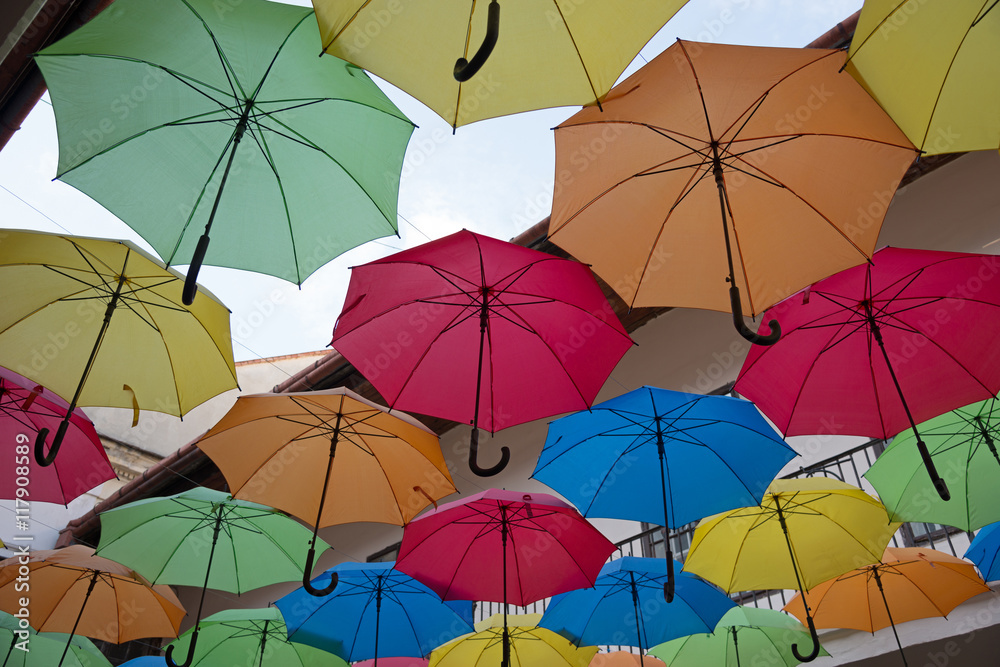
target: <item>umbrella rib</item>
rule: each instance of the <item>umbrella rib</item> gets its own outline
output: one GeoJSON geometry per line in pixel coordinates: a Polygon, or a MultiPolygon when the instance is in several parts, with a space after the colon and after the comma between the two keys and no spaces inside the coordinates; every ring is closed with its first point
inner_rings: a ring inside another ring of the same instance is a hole
{"type": "Polygon", "coordinates": [[[558,14],[560,21],[563,26],[577,56],[577,59],[583,71],[584,75],[593,94],[593,98],[596,104],[600,107],[600,97],[597,91],[576,40],[573,32],[570,28],[558,0],[550,0],[558,14]]]}
{"type": "Polygon", "coordinates": [[[235,73],[226,55],[213,32],[209,27],[207,22],[187,0],[180,0],[198,20],[201,24],[212,43],[218,56],[223,71],[230,86],[233,97],[238,100],[245,94],[239,81],[235,77],[235,73]]]}

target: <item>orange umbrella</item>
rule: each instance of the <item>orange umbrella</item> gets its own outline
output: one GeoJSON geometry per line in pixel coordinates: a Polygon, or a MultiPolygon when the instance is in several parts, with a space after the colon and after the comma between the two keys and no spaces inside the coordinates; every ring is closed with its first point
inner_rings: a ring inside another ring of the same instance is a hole
{"type": "MultiPolygon", "coordinates": [[[[881,562],[859,568],[820,584],[805,593],[805,600],[812,612],[815,626],[826,628],[848,628],[871,632],[891,626],[904,663],[906,658],[895,627],[897,623],[938,616],[945,616],[961,603],[974,596],[991,590],[980,577],[971,562],[933,549],[888,547],[881,562]]],[[[783,609],[804,622],[806,615],[801,594],[797,594],[783,609]]]]}
{"type": "Polygon", "coordinates": [[[917,152],[903,133],[854,79],[842,72],[844,51],[733,46],[679,41],[609,92],[601,108],[587,107],[556,128],[556,187],[549,232],[552,241],[589,265],[631,306],[680,306],[732,312],[739,332],[756,343],[773,342],[778,336],[760,337],[743,323],[742,312],[755,316],[772,304],[821,278],[865,261],[873,251],[889,200],[917,152]],[[724,295],[723,284],[729,282],[729,299],[724,295]]]}

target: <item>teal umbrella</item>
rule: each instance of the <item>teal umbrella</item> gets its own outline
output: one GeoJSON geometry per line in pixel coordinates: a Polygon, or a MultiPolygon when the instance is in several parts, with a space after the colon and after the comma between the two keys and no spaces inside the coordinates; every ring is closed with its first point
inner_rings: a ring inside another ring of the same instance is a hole
{"type": "Polygon", "coordinates": [[[93,20],[35,56],[50,92],[59,135],[58,178],[91,196],[140,234],[169,265],[190,263],[184,303],[193,300],[200,263],[254,270],[299,284],[325,262],[368,240],[396,233],[398,188],[404,153],[414,126],[360,68],[333,57],[318,58],[321,42],[312,9],[259,0],[220,3],[215,0],[118,0],[93,20]],[[209,249],[209,232],[217,240],[209,249]]]}
{"type": "Polygon", "coordinates": [[[67,652],[61,663],[64,667],[112,667],[110,663],[89,638],[61,633],[38,632],[11,614],[0,611],[0,656],[4,659],[0,663],[0,667],[51,667],[59,663],[61,655],[67,652]],[[69,640],[69,651],[65,650],[69,640]]]}

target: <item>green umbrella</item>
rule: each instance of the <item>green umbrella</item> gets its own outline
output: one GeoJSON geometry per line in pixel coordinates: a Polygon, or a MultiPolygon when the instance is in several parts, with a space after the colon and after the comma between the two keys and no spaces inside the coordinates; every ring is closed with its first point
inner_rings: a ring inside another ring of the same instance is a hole
{"type": "MultiPolygon", "coordinates": [[[[743,606],[739,606],[726,613],[718,623],[713,633],[698,633],[672,640],[651,648],[648,653],[662,660],[669,667],[715,665],[721,667],[739,667],[761,664],[782,664],[790,667],[801,663],[793,654],[791,647],[794,643],[802,644],[811,640],[809,630],[796,619],[779,611],[743,606]]],[[[818,655],[829,655],[822,647],[818,655]]]]}
{"type": "MultiPolygon", "coordinates": [[[[202,592],[191,641],[192,651],[185,665],[189,664],[197,640],[199,624],[206,590],[212,588],[239,594],[262,586],[301,579],[312,537],[311,531],[282,512],[264,505],[235,499],[226,493],[199,487],[170,497],[145,499],[117,507],[101,514],[101,539],[98,548],[100,555],[130,567],[154,583],[202,587],[202,592]]],[[[321,552],[330,546],[319,540],[316,550],[321,552]]],[[[169,650],[166,662],[173,664],[169,650]]]]}
{"type": "Polygon", "coordinates": [[[262,0],[119,0],[83,27],[43,50],[35,57],[49,88],[59,134],[58,178],[93,197],[148,241],[168,265],[190,263],[184,303],[194,298],[196,273],[202,262],[266,273],[298,284],[327,261],[368,240],[396,233],[398,188],[404,153],[414,126],[360,68],[333,57],[319,58],[321,43],[313,10],[262,0]],[[210,230],[217,241],[208,249],[210,230]]]}
{"type": "Polygon", "coordinates": [[[0,655],[4,659],[0,663],[0,667],[51,667],[59,662],[69,639],[70,643],[69,650],[60,663],[65,667],[112,667],[110,663],[90,639],[79,636],[73,636],[63,633],[39,633],[16,617],[6,612],[0,612],[0,655]]]}
{"type": "Polygon", "coordinates": [[[244,665],[251,667],[347,667],[347,663],[333,654],[307,645],[288,641],[285,623],[278,609],[272,607],[261,609],[232,609],[219,612],[202,621],[202,640],[197,651],[193,649],[194,640],[190,631],[182,635],[168,646],[168,656],[171,648],[189,651],[191,667],[217,667],[223,665],[244,665]]]}
{"type": "Polygon", "coordinates": [[[937,468],[949,487],[963,490],[948,502],[940,499],[923,471],[913,429],[908,429],[897,436],[863,476],[874,486],[893,521],[914,521],[943,524],[971,531],[1000,520],[1000,403],[994,398],[968,405],[923,422],[918,429],[937,468]]]}

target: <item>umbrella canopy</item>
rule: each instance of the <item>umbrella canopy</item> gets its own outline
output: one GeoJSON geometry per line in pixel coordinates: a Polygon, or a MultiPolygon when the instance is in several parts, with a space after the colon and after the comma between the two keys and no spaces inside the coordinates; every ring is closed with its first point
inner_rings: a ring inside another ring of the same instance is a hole
{"type": "Polygon", "coordinates": [[[453,640],[434,650],[430,656],[429,667],[492,667],[499,664],[503,667],[529,667],[541,665],[548,667],[587,667],[598,649],[594,646],[578,648],[566,639],[551,631],[537,626],[538,615],[530,614],[508,616],[513,625],[507,623],[508,617],[503,614],[495,614],[482,623],[477,623],[477,631],[453,640]]]}
{"type": "Polygon", "coordinates": [[[341,563],[319,576],[313,586],[324,589],[333,583],[333,591],[324,598],[313,597],[304,589],[296,590],[275,602],[286,620],[289,640],[310,645],[337,655],[351,662],[374,657],[383,667],[390,664],[381,657],[426,656],[436,647],[460,635],[472,632],[472,603],[468,601],[445,603],[430,589],[408,575],[393,569],[394,562],[368,563],[341,563]]]}
{"type": "Polygon", "coordinates": [[[996,558],[1000,552],[1000,523],[995,523],[984,527],[978,531],[963,556],[976,565],[986,581],[993,581],[1000,580],[1000,561],[996,558]]]}
{"type": "Polygon", "coordinates": [[[908,140],[858,83],[839,72],[845,59],[843,51],[736,46],[678,41],[611,91],[600,109],[588,106],[556,128],[556,174],[569,173],[573,181],[555,192],[549,234],[552,241],[589,265],[631,306],[680,306],[732,312],[740,333],[757,343],[772,342],[776,336],[755,336],[743,323],[742,312],[755,316],[788,294],[837,271],[863,262],[873,251],[888,201],[917,153],[908,140]]]}
{"type": "MultiPolygon", "coordinates": [[[[750,399],[787,435],[830,433],[888,438],[915,424],[971,402],[991,398],[1000,391],[1000,346],[995,345],[995,332],[1000,330],[1000,280],[991,280],[1000,270],[998,256],[883,247],[874,255],[871,263],[846,270],[818,282],[772,309],[785,321],[786,334],[778,346],[751,348],[736,382],[734,390],[750,399]]],[[[917,437],[918,451],[941,497],[950,496],[921,437],[917,437]]]]}
{"type": "MultiPolygon", "coordinates": [[[[793,667],[802,661],[791,652],[790,645],[794,642],[800,643],[809,639],[809,632],[801,623],[786,614],[774,610],[743,606],[739,606],[726,613],[712,633],[699,633],[676,639],[652,648],[649,653],[658,657],[669,667],[679,667],[683,665],[712,665],[720,667],[736,667],[763,664],[793,667]]],[[[827,651],[821,648],[818,655],[830,655],[827,651]]]]}
{"type": "MultiPolygon", "coordinates": [[[[704,519],[696,527],[684,569],[710,580],[728,592],[744,590],[797,588],[800,592],[857,567],[859,563],[877,563],[899,524],[890,522],[884,506],[861,489],[836,480],[823,478],[779,479],[772,483],[759,506],[733,510],[704,519]]],[[[812,653],[802,656],[793,645],[796,657],[803,661],[813,660],[818,654],[819,645],[812,622],[809,618],[814,644],[812,653]]]]}
{"type": "Polygon", "coordinates": [[[899,623],[922,618],[945,616],[961,603],[977,595],[991,590],[979,576],[970,562],[936,550],[921,548],[890,548],[885,551],[880,562],[855,569],[818,585],[802,594],[797,594],[783,609],[801,620],[805,618],[805,604],[811,610],[816,626],[823,628],[849,628],[871,632],[891,626],[904,663],[906,658],[895,627],[899,623]]]}
{"type": "MultiPolygon", "coordinates": [[[[641,521],[664,527],[666,531],[721,511],[759,503],[768,484],[795,454],[750,402],[731,397],[695,395],[649,387],[643,387],[550,423],[545,444],[532,475],[563,495],[587,516],[641,521]]],[[[667,540],[666,558],[672,582],[673,557],[667,540]]]]}
{"type": "Polygon", "coordinates": [[[69,411],[69,404],[63,399],[39,385],[8,369],[0,367],[0,438],[14,451],[10,459],[16,463],[0,479],[0,497],[5,499],[28,498],[28,477],[24,473],[30,463],[31,446],[42,430],[55,431],[66,414],[71,414],[64,441],[68,444],[63,456],[50,467],[33,467],[30,471],[30,500],[67,505],[70,501],[103,483],[117,477],[93,424],[80,409],[69,411]]]}
{"type": "Polygon", "coordinates": [[[956,498],[945,502],[928,486],[916,443],[918,437],[911,428],[895,437],[864,475],[873,486],[894,520],[926,522],[958,527],[970,532],[1000,519],[1000,459],[996,444],[1000,438],[1000,406],[995,398],[962,407],[918,424],[919,431],[939,472],[950,487],[963,490],[956,498]]]}
{"type": "Polygon", "coordinates": [[[347,667],[347,663],[338,657],[310,646],[289,641],[286,635],[285,623],[278,609],[271,607],[260,609],[232,609],[219,612],[203,620],[200,629],[201,640],[196,649],[197,638],[190,630],[168,645],[168,664],[172,648],[189,654],[188,667],[215,667],[221,665],[252,665],[256,667],[347,667]]]}
{"type": "Polygon", "coordinates": [[[712,631],[723,616],[735,603],[715,587],[688,573],[681,573],[676,583],[674,599],[668,604],[663,601],[662,592],[668,569],[661,559],[625,557],[613,560],[604,566],[593,587],[571,591],[552,598],[547,606],[539,626],[553,630],[578,645],[622,645],[635,646],[642,652],[650,647],[687,634],[712,631]]]}
{"type": "Polygon", "coordinates": [[[203,258],[208,264],[260,271],[298,284],[330,259],[370,239],[396,233],[398,188],[404,152],[414,126],[360,69],[334,58],[316,58],[320,38],[312,10],[261,0],[245,0],[222,9],[212,0],[122,0],[76,31],[41,51],[35,58],[48,86],[56,118],[60,145],[57,177],[93,197],[147,240],[168,265],[190,263],[184,301],[194,299],[194,279],[203,258]],[[210,230],[217,242],[207,248],[210,230]]]}
{"type": "Polygon", "coordinates": [[[431,108],[454,127],[492,117],[555,106],[598,104],[645,44],[687,0],[667,0],[655,3],[631,3],[626,10],[608,3],[574,3],[561,0],[546,1],[504,0],[502,18],[499,2],[469,4],[444,0],[422,3],[416,11],[388,0],[339,2],[332,0],[314,0],[325,52],[352,62],[401,88],[431,108]]]}
{"type": "Polygon", "coordinates": [[[865,0],[851,43],[846,68],[894,119],[915,145],[928,155],[1000,148],[1000,124],[994,110],[1000,107],[1000,58],[998,52],[1000,17],[993,0],[865,0]]]}
{"type": "Polygon", "coordinates": [[[62,661],[63,667],[111,667],[111,663],[103,655],[90,639],[61,633],[40,633],[29,627],[22,628],[17,618],[5,612],[0,612],[0,655],[3,659],[0,667],[50,667],[59,663],[61,655],[66,654],[62,661]],[[66,653],[68,641],[70,647],[66,653]]]}
{"type": "MultiPolygon", "coordinates": [[[[274,506],[314,525],[314,539],[320,527],[364,521],[402,525],[413,519],[419,511],[456,491],[435,434],[414,419],[371,402],[343,387],[329,390],[297,393],[246,395],[238,397],[235,405],[197,444],[221,469],[234,496],[274,506]]],[[[311,546],[302,584],[309,589],[315,551],[311,546]]]]}
{"type": "Polygon", "coordinates": [[[192,307],[181,304],[182,277],[129,242],[14,230],[6,231],[0,249],[0,283],[13,288],[4,293],[4,307],[0,317],[0,363],[66,399],[70,405],[46,453],[43,428],[35,447],[35,459],[44,466],[54,460],[76,406],[103,406],[134,409],[147,409],[179,416],[212,397],[237,386],[227,308],[209,295],[192,307]]]}
{"type": "Polygon", "coordinates": [[[501,462],[492,468],[481,468],[477,462],[478,426],[492,432],[546,416],[589,407],[616,364],[633,343],[586,265],[464,230],[454,234],[352,269],[345,305],[334,330],[332,345],[371,381],[391,407],[474,425],[469,467],[482,477],[498,473],[509,461],[509,449],[503,448],[501,462]]]}

